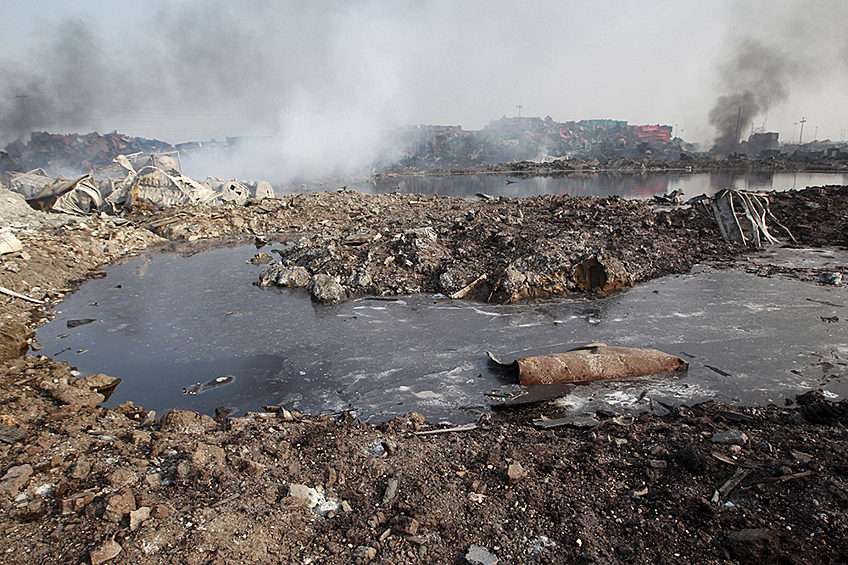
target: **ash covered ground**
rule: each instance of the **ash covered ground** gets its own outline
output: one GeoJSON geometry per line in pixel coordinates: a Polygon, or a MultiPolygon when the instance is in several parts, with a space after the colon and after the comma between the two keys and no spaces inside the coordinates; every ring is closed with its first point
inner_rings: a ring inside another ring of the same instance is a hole
{"type": "MultiPolygon", "coordinates": [[[[483,417],[476,428],[420,436],[436,428],[414,413],[376,426],[359,423],[351,416],[313,416],[281,411],[228,419],[177,411],[157,418],[128,403],[112,410],[101,407],[103,382],[75,378],[71,367],[27,349],[33,332],[66,293],[112,260],[175,240],[209,244],[219,237],[243,235],[292,241],[278,263],[328,277],[340,300],[359,294],[389,295],[428,291],[501,302],[519,301],[568,292],[596,292],[617,281],[625,285],[689,270],[697,261],[732,258],[743,249],[725,242],[709,212],[697,207],[653,207],[653,203],[609,198],[549,196],[474,201],[434,196],[327,192],[215,207],[188,206],[134,213],[125,218],[36,213],[12,193],[0,193],[0,220],[13,228],[24,249],[1,256],[0,286],[48,303],[43,306],[3,295],[0,382],[0,553],[6,563],[56,562],[65,563],[500,563],[788,563],[848,561],[848,463],[845,452],[848,406],[810,393],[791,406],[743,407],[712,404],[672,408],[666,416],[600,414],[600,427],[536,429],[533,418],[557,416],[548,405],[483,417]],[[581,279],[579,266],[594,256],[605,277],[581,279]]],[[[848,246],[848,193],[844,187],[826,187],[770,195],[771,211],[803,246],[848,246]]]]}

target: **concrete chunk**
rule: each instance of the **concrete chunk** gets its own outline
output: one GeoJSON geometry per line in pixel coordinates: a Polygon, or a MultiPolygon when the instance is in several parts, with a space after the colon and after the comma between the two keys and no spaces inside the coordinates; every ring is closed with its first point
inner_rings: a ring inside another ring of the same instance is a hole
{"type": "Polygon", "coordinates": [[[17,496],[19,489],[26,485],[32,475],[33,469],[28,463],[23,465],[15,466],[10,468],[0,481],[0,494],[7,494],[12,497],[17,496]]]}

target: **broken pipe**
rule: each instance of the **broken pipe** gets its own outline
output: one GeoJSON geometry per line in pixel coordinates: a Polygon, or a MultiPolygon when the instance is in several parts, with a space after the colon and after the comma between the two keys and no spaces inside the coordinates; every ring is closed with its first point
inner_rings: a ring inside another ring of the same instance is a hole
{"type": "Polygon", "coordinates": [[[630,348],[609,346],[603,343],[593,343],[562,353],[558,353],[520,359],[508,364],[500,362],[491,353],[487,353],[493,361],[512,370],[517,369],[520,383],[524,386],[543,384],[579,382],[646,375],[665,372],[684,371],[688,369],[688,363],[681,358],[652,349],[630,348]]]}

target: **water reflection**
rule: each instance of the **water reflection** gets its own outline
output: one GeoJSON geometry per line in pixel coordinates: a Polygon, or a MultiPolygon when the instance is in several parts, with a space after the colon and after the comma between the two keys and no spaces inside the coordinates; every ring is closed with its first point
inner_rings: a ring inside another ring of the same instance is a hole
{"type": "Polygon", "coordinates": [[[643,199],[672,192],[677,189],[682,190],[686,199],[703,194],[712,195],[724,188],[785,191],[793,188],[802,189],[809,186],[840,185],[848,183],[848,175],[829,173],[779,173],[765,172],[743,173],[722,172],[689,174],[683,173],[649,173],[639,174],[574,172],[559,176],[522,178],[512,175],[467,175],[447,177],[417,177],[388,179],[352,184],[348,188],[369,194],[385,194],[395,192],[407,194],[435,194],[472,199],[477,192],[495,196],[526,197],[548,194],[565,194],[575,196],[619,196],[624,198],[643,199]]]}
{"type": "Polygon", "coordinates": [[[317,305],[301,290],[263,289],[251,285],[261,268],[246,262],[257,251],[253,245],[210,251],[186,258],[170,253],[149,254],[106,269],[108,277],[90,281],[63,302],[56,318],[38,331],[38,339],[46,351],[88,373],[102,372],[124,379],[109,401],[110,406],[129,400],[159,412],[181,407],[211,414],[219,405],[248,411],[285,403],[307,412],[329,413],[354,408],[362,419],[375,421],[417,410],[432,419],[458,422],[477,418],[486,403],[486,395],[494,389],[510,392],[518,387],[490,369],[484,352],[493,351],[504,360],[559,351],[594,341],[633,347],[654,347],[691,361],[688,373],[590,385],[571,397],[574,403],[609,397],[606,402],[692,402],[710,399],[758,404],[777,402],[804,390],[821,387],[838,395],[848,394],[848,373],[843,365],[822,369],[821,359],[848,360],[848,344],[839,324],[824,323],[848,303],[848,288],[762,278],[736,271],[706,270],[698,274],[663,278],[602,299],[568,298],[537,304],[500,306],[447,300],[443,297],[420,295],[387,300],[364,297],[336,306],[317,305]],[[235,378],[195,395],[182,392],[228,375],[235,378]],[[68,327],[68,320],[97,319],[94,323],[68,327]]]}

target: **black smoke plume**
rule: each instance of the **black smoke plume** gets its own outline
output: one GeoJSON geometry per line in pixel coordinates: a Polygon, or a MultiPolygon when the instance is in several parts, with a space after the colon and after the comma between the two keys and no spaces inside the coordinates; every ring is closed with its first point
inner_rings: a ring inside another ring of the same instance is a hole
{"type": "Polygon", "coordinates": [[[740,137],[751,125],[756,117],[766,112],[771,107],[786,100],[789,93],[788,84],[797,73],[799,66],[794,60],[775,47],[764,44],[758,41],[746,41],[741,45],[733,59],[723,69],[722,85],[729,93],[718,97],[708,115],[709,123],[717,129],[713,152],[728,154],[738,150],[740,137]]]}

